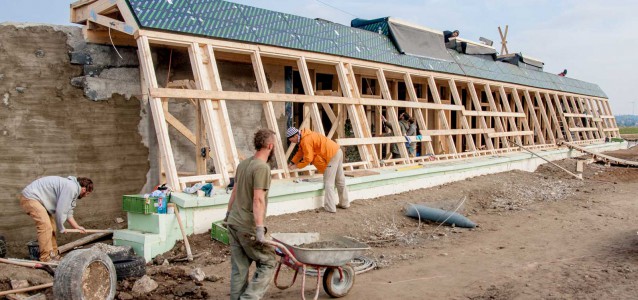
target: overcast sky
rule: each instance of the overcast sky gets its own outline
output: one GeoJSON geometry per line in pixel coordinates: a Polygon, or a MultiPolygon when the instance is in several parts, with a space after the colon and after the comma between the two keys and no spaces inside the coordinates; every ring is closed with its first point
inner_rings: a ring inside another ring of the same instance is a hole
{"type": "MultiPolygon", "coordinates": [[[[321,18],[348,25],[354,16],[361,18],[374,18],[390,16],[438,30],[459,29],[462,37],[477,40],[481,36],[494,40],[496,45],[500,40],[497,27],[509,24],[508,47],[511,52],[522,52],[545,62],[545,72],[558,73],[566,68],[570,77],[598,84],[608,94],[615,114],[631,114],[638,95],[630,89],[638,87],[638,59],[634,53],[638,48],[638,17],[634,16],[638,9],[638,0],[565,0],[489,0],[481,1],[459,0],[300,0],[233,0],[235,2],[312,18],[321,18]]],[[[69,24],[69,3],[75,1],[61,0],[0,0],[0,22],[9,21],[63,24],[69,24]]]]}

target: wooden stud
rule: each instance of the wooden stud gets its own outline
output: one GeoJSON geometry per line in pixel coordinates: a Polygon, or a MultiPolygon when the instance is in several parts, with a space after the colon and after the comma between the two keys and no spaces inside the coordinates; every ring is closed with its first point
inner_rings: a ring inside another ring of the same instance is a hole
{"type": "Polygon", "coordinates": [[[560,127],[560,122],[559,122],[555,111],[553,103],[552,105],[552,100],[549,94],[544,92],[545,100],[547,104],[551,119],[554,125],[554,131],[558,139],[564,139],[564,136],[560,127]]]}
{"type": "MultiPolygon", "coordinates": [[[[488,102],[491,110],[498,113],[498,109],[495,103],[495,101],[492,94],[491,88],[489,84],[485,84],[487,85],[484,85],[485,92],[487,96],[488,102]]],[[[494,118],[497,131],[502,133],[506,131],[504,127],[500,116],[495,116],[494,118]]],[[[508,140],[507,137],[501,137],[501,142],[506,148],[510,148],[510,145],[508,140]]]]}
{"type": "Polygon", "coordinates": [[[544,106],[543,104],[543,100],[541,96],[539,91],[535,91],[535,96],[541,113],[541,117],[546,129],[546,131],[552,144],[556,143],[555,137],[552,131],[551,130],[551,125],[544,106]]]}
{"type": "MultiPolygon", "coordinates": [[[[223,184],[230,182],[230,178],[229,171],[235,167],[232,163],[228,161],[226,153],[229,149],[225,144],[222,136],[223,134],[219,125],[221,121],[213,106],[213,100],[209,98],[200,100],[200,106],[207,134],[208,142],[216,172],[222,176],[223,180],[223,184]]],[[[199,90],[212,90],[212,81],[210,69],[205,66],[204,61],[205,61],[200,44],[196,43],[192,43],[188,48],[191,65],[196,85],[199,90]]],[[[209,57],[206,60],[210,66],[209,57]]]]}
{"type": "MultiPolygon", "coordinates": [[[[180,191],[181,189],[179,182],[168,131],[167,122],[166,124],[161,98],[149,98],[150,106],[159,146],[160,159],[166,171],[167,183],[173,190],[180,191]]],[[[137,39],[138,49],[138,55],[140,59],[140,69],[144,76],[146,85],[145,89],[153,88],[157,88],[158,86],[151,54],[150,46],[148,40],[145,36],[141,36],[137,39]]]]}
{"type": "Polygon", "coordinates": [[[562,123],[562,127],[565,131],[565,136],[566,134],[567,139],[570,143],[574,141],[573,140],[572,134],[569,130],[570,125],[568,123],[566,118],[564,114],[565,114],[558,95],[557,94],[553,94],[554,98],[554,102],[556,105],[557,111],[559,116],[560,116],[562,123]]]}
{"type": "Polygon", "coordinates": [[[527,104],[530,109],[530,116],[532,120],[533,124],[534,130],[541,143],[543,144],[547,143],[544,136],[542,127],[541,127],[536,115],[534,111],[535,111],[535,107],[532,100],[530,95],[529,90],[525,89],[524,92],[525,99],[527,104]]]}
{"type": "MultiPolygon", "coordinates": [[[[314,89],[310,76],[305,58],[306,57],[301,56],[297,61],[297,63],[301,79],[305,94],[309,96],[315,96],[314,89]]],[[[317,103],[309,103],[310,110],[310,114],[311,120],[313,124],[313,130],[325,136],[325,133],[317,103]]]]}
{"type": "MultiPolygon", "coordinates": [[[[427,78],[428,86],[430,87],[434,102],[437,104],[442,104],[438,89],[435,82],[434,77],[430,76],[427,78]]],[[[442,124],[445,130],[449,130],[451,129],[448,122],[447,118],[443,110],[438,110],[439,119],[442,124]]],[[[450,135],[447,136],[448,143],[448,147],[452,155],[453,154],[457,154],[455,143],[453,137],[450,135]]]]}
{"type": "MultiPolygon", "coordinates": [[[[271,101],[267,101],[263,103],[263,108],[269,128],[275,132],[277,145],[275,147],[275,155],[278,168],[284,171],[284,177],[289,179],[290,175],[287,162],[287,158],[285,155],[279,128],[274,111],[273,105],[271,101]]],[[[264,69],[261,60],[261,56],[259,50],[256,50],[250,54],[258,87],[260,93],[268,94],[269,90],[264,69]]]]}
{"type": "MultiPolygon", "coordinates": [[[[398,119],[398,114],[395,108],[390,106],[386,108],[388,121],[392,128],[394,136],[403,136],[400,125],[398,119]]],[[[394,101],[388,87],[386,78],[384,73],[382,69],[376,69],[377,77],[377,81],[379,82],[382,96],[385,100],[394,101]]],[[[410,163],[410,157],[405,143],[397,144],[401,156],[405,159],[405,163],[410,163]]]]}
{"type": "MultiPolygon", "coordinates": [[[[481,112],[482,110],[479,98],[478,97],[474,84],[472,82],[468,83],[468,89],[470,93],[471,99],[476,109],[476,111],[481,112]]],[[[494,148],[492,140],[490,136],[486,133],[484,133],[484,137],[489,151],[494,151],[494,148]]],[[[485,130],[487,130],[491,128],[487,126],[487,123],[484,116],[480,115],[481,116],[478,116],[480,124],[481,127],[485,130]]]]}
{"type": "MultiPolygon", "coordinates": [[[[218,99],[213,104],[217,103],[219,118],[223,121],[219,125],[222,132],[222,136],[226,145],[227,145],[230,151],[227,151],[228,157],[227,159],[230,164],[229,169],[234,171],[236,167],[240,162],[238,153],[231,127],[230,117],[229,116],[226,101],[222,99],[218,99]]],[[[211,91],[223,91],[216,58],[213,48],[208,44],[205,49],[209,63],[206,65],[209,70],[209,76],[211,80],[211,91]]]]}

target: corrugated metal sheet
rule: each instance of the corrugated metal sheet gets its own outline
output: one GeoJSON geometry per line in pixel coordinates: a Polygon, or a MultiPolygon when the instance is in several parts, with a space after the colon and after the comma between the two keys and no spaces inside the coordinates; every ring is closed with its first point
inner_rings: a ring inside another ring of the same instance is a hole
{"type": "Polygon", "coordinates": [[[539,71],[522,68],[505,63],[494,61],[450,51],[456,62],[400,54],[387,35],[387,25],[374,24],[365,29],[355,28],[322,20],[317,20],[219,0],[127,0],[132,11],[138,21],[139,27],[196,35],[270,45],[341,56],[396,65],[412,68],[481,78],[561,91],[583,94],[600,97],[607,97],[598,85],[539,71]],[[383,33],[378,33],[379,27],[383,33]]]}

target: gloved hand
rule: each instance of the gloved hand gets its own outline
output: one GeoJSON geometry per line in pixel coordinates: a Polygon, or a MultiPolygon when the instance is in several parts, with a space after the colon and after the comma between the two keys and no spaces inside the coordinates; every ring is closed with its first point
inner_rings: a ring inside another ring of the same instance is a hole
{"type": "Polygon", "coordinates": [[[257,241],[263,243],[265,240],[265,236],[266,230],[264,226],[257,226],[256,229],[256,237],[257,241]]]}
{"type": "Polygon", "coordinates": [[[225,218],[223,220],[222,225],[221,223],[222,227],[227,228],[227,223],[229,215],[230,212],[228,211],[227,210],[225,218]]]}

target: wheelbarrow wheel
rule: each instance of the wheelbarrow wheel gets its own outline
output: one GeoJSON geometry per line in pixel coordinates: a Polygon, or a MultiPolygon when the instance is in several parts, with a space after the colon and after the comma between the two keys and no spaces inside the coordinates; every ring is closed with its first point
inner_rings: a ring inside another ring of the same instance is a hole
{"type": "Polygon", "coordinates": [[[354,283],[355,277],[355,272],[353,268],[347,264],[342,267],[343,273],[343,280],[342,282],[338,268],[329,268],[324,272],[323,279],[323,285],[325,292],[333,298],[338,298],[346,296],[352,287],[354,283]]]}

